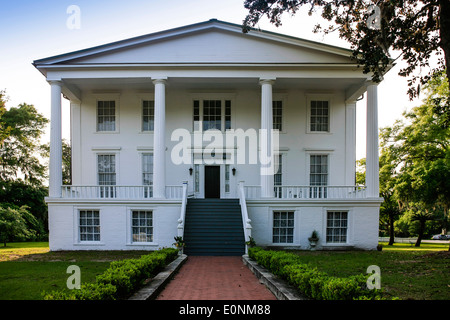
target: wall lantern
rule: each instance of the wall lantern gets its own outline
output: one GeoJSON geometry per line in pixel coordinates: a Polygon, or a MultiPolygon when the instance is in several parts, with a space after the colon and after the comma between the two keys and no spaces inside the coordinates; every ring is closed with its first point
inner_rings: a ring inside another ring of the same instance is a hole
{"type": "Polygon", "coordinates": [[[232,168],[232,172],[233,176],[235,176],[236,170],[236,168],[232,168]]]}
{"type": "Polygon", "coordinates": [[[189,173],[192,177],[193,170],[192,166],[190,169],[189,167],[189,173]]]}

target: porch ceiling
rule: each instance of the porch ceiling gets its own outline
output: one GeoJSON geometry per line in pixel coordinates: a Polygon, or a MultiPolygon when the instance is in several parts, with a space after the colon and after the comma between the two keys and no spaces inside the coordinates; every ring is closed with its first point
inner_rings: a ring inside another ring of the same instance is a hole
{"type": "MultiPolygon", "coordinates": [[[[199,90],[226,90],[249,89],[259,89],[259,78],[222,78],[208,77],[202,78],[180,77],[173,78],[168,78],[167,89],[180,89],[196,91],[199,90]]],[[[273,86],[275,91],[280,91],[294,89],[312,91],[348,91],[356,87],[363,87],[366,78],[277,78],[273,86]]],[[[69,90],[72,88],[81,91],[121,91],[125,90],[148,91],[153,91],[153,84],[151,78],[109,78],[96,79],[91,78],[87,79],[63,79],[69,90]]]]}

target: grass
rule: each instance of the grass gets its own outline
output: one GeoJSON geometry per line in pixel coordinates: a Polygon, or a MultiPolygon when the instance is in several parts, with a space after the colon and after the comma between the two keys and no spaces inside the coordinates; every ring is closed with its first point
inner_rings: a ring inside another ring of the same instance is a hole
{"type": "MultiPolygon", "coordinates": [[[[421,247],[417,248],[407,243],[397,243],[392,246],[383,243],[383,251],[295,251],[305,262],[316,266],[321,270],[331,275],[342,277],[365,273],[370,265],[376,265],[380,267],[381,273],[381,286],[388,295],[395,296],[405,300],[409,299],[420,300],[450,300],[450,255],[447,244],[422,243],[421,247]]],[[[81,283],[94,282],[97,275],[103,273],[108,267],[111,261],[139,257],[148,251],[67,251],[49,252],[48,242],[33,242],[29,243],[8,243],[6,247],[0,246],[0,300],[42,300],[42,292],[65,288],[67,279],[71,275],[66,273],[68,265],[76,264],[81,268],[81,283]]]]}
{"type": "Polygon", "coordinates": [[[48,242],[33,242],[27,243],[8,243],[6,247],[0,246],[0,300],[39,300],[43,298],[42,293],[66,288],[66,282],[70,274],[66,273],[67,268],[71,265],[76,265],[80,267],[81,273],[81,282],[84,283],[94,282],[97,275],[101,274],[108,268],[111,261],[139,257],[144,254],[148,253],[148,251],[65,251],[49,252],[48,242]]]}
{"type": "Polygon", "coordinates": [[[366,274],[368,266],[375,265],[380,267],[381,277],[381,286],[387,296],[398,297],[403,300],[450,300],[450,253],[448,249],[448,244],[436,244],[422,243],[421,247],[417,248],[408,244],[397,243],[392,246],[387,246],[387,243],[383,243],[383,251],[331,251],[327,252],[319,251],[314,252],[306,251],[297,251],[304,261],[333,276],[344,277],[362,273],[366,274]]]}

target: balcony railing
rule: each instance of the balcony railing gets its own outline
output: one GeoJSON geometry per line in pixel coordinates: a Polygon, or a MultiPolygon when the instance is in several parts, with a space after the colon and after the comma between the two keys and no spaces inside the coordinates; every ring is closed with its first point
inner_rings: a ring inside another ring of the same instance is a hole
{"type": "MultiPolygon", "coordinates": [[[[275,186],[273,197],[279,199],[356,199],[365,198],[365,186],[275,186]]],[[[261,186],[244,186],[246,199],[259,199],[261,196],[261,186]]]]}
{"type": "MultiPolygon", "coordinates": [[[[66,199],[101,199],[132,200],[141,200],[153,198],[153,187],[148,185],[136,186],[101,185],[87,186],[76,186],[69,185],[65,186],[62,186],[62,197],[66,199]]],[[[173,186],[166,186],[166,199],[182,199],[183,191],[183,185],[175,185],[173,186]]]]}

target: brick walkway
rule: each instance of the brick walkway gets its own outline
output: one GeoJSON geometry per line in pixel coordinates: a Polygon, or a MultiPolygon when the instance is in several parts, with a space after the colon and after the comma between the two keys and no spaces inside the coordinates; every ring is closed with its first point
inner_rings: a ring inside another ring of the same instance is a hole
{"type": "Polygon", "coordinates": [[[231,257],[189,256],[187,260],[179,271],[159,295],[157,300],[276,300],[275,296],[264,286],[242,261],[242,257],[235,256],[231,257]]]}

